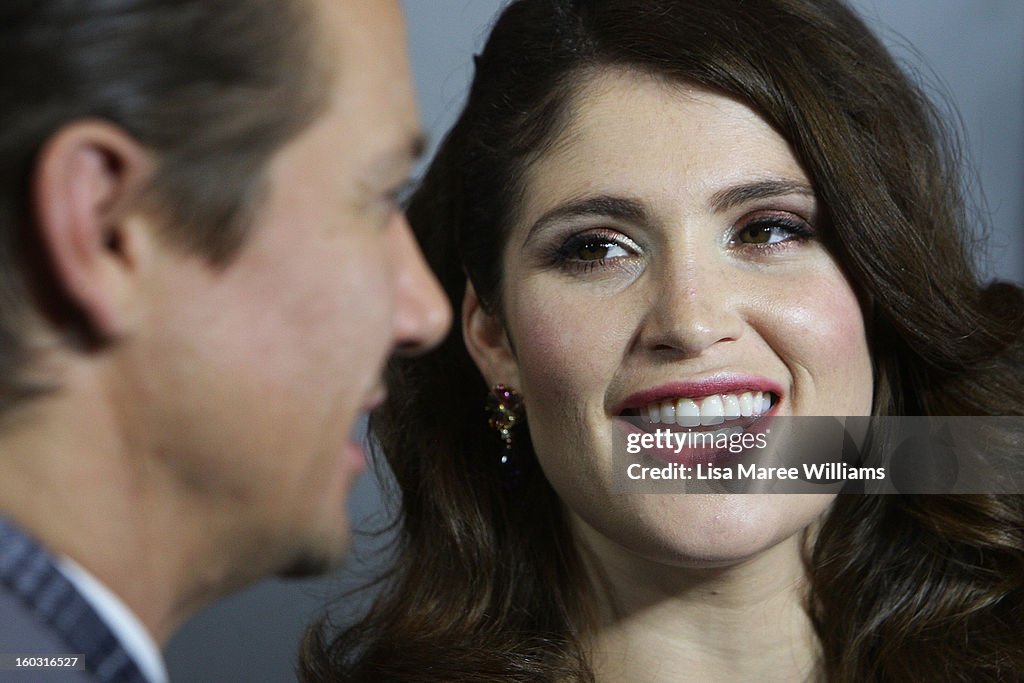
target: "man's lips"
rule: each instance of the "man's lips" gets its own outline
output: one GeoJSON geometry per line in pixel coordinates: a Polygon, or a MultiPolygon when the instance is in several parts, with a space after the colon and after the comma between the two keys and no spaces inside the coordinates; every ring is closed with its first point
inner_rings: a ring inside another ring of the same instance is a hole
{"type": "Polygon", "coordinates": [[[386,389],[382,386],[376,388],[360,409],[360,414],[367,415],[382,405],[386,399],[386,389]]]}
{"type": "Polygon", "coordinates": [[[382,385],[375,389],[368,400],[360,407],[350,431],[346,449],[350,455],[350,459],[357,464],[360,471],[365,467],[365,455],[363,447],[366,439],[366,426],[370,413],[381,405],[386,398],[386,390],[382,385]]]}

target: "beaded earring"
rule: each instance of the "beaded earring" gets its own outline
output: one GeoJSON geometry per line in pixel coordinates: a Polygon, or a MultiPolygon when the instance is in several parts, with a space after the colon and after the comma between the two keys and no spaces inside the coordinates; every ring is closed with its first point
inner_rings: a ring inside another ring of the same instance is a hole
{"type": "Polygon", "coordinates": [[[513,428],[523,417],[523,409],[521,397],[516,391],[502,384],[494,386],[487,399],[488,425],[497,432],[504,445],[498,460],[499,467],[505,477],[510,480],[517,480],[522,474],[522,469],[513,447],[513,428]]]}

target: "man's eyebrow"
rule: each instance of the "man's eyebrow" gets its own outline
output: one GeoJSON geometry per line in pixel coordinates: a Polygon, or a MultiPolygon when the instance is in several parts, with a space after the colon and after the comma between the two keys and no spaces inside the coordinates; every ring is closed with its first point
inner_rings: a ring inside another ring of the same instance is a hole
{"type": "Polygon", "coordinates": [[[814,196],[813,188],[805,182],[782,178],[770,178],[727,188],[714,194],[711,199],[711,205],[715,211],[720,212],[751,201],[794,194],[814,196]]]}
{"type": "Polygon", "coordinates": [[[535,232],[551,224],[572,218],[592,216],[597,216],[635,222],[646,222],[648,215],[641,202],[630,198],[608,195],[595,195],[571,200],[548,211],[532,224],[526,236],[526,243],[530,240],[535,232]]]}

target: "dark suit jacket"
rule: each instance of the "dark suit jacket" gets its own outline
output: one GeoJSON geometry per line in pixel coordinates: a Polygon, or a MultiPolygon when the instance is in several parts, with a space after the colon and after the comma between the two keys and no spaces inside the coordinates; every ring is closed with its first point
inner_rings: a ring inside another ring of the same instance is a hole
{"type": "Polygon", "coordinates": [[[54,558],[33,539],[5,518],[0,517],[0,666],[0,680],[21,683],[67,681],[73,683],[146,683],[145,678],[106,624],[55,566],[54,558]],[[10,668],[3,659],[32,654],[52,656],[78,655],[84,659],[85,671],[63,669],[31,670],[10,668]]]}

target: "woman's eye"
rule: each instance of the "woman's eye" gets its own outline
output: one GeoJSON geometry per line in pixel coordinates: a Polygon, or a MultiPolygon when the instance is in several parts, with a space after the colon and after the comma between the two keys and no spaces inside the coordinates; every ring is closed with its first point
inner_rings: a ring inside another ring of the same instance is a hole
{"type": "Polygon", "coordinates": [[[571,236],[555,249],[554,261],[568,267],[582,267],[588,270],[593,267],[614,263],[618,263],[620,259],[628,259],[640,253],[640,247],[626,236],[616,232],[591,232],[571,236]]]}
{"type": "Polygon", "coordinates": [[[806,239],[814,236],[814,231],[807,223],[801,220],[786,218],[771,218],[751,221],[738,230],[733,242],[740,245],[769,246],[796,239],[806,239]]]}
{"type": "Polygon", "coordinates": [[[631,255],[623,247],[616,243],[605,240],[595,240],[586,242],[578,246],[575,251],[575,257],[581,261],[593,261],[621,257],[631,255]]]}

